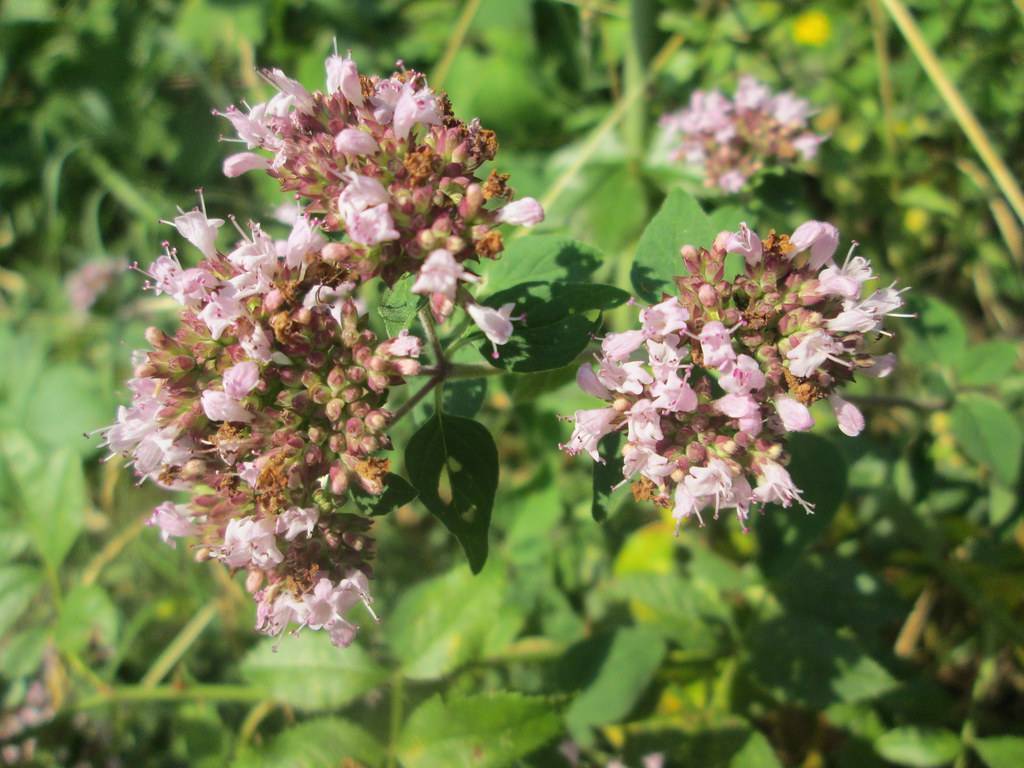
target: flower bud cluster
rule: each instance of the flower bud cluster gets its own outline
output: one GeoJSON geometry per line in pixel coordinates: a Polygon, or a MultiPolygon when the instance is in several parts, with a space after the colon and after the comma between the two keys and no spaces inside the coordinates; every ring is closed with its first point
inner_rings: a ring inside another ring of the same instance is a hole
{"type": "Polygon", "coordinates": [[[253,223],[234,249],[223,254],[214,244],[224,220],[207,218],[205,208],[180,214],[171,224],[205,256],[197,267],[184,269],[169,244],[147,273],[153,292],[171,296],[181,305],[180,325],[172,336],[154,327],[146,331],[151,350],[135,352],[132,405],[120,409],[116,423],[104,432],[110,451],[127,456],[138,476],[170,489],[192,491],[189,503],[161,503],[149,519],[171,546],[178,537],[198,538],[197,557],[219,559],[231,568],[248,570],[247,586],[258,602],[258,629],[277,634],[291,622],[328,632],[337,645],[350,643],[356,628],[343,615],[355,602],[369,603],[367,583],[374,546],[367,517],[340,512],[349,494],[382,494],[389,461],[377,454],[391,445],[387,433],[391,415],[384,407],[390,387],[419,372],[420,340],[405,333],[381,343],[368,328],[344,271],[322,255],[329,243],[306,217],[298,217],[287,240],[274,240],[253,223]]]}
{"type": "Polygon", "coordinates": [[[606,401],[605,408],[577,411],[571,440],[561,448],[571,455],[584,451],[600,462],[599,443],[608,433],[625,432],[623,483],[632,479],[635,498],[673,507],[677,522],[694,515],[703,524],[702,511],[734,508],[744,528],[751,508],[758,503],[789,507],[795,500],[810,513],[813,505],[805,500],[787,472],[786,433],[810,429],[815,424],[808,406],[825,399],[833,407],[841,432],[854,437],[865,427],[860,410],[837,394],[841,386],[860,374],[884,377],[894,368],[893,355],[873,355],[869,344],[884,332],[882,322],[902,306],[901,291],[889,286],[864,295],[866,284],[875,279],[869,261],[854,254],[855,243],[841,266],[832,261],[840,236],[831,224],[809,220],[789,235],[771,234],[763,240],[744,223],[736,233],[720,232],[710,250],[687,245],[680,250],[688,275],[676,279],[679,294],[640,311],[641,328],[605,336],[596,371],[587,363],[577,373],[581,389],[606,401]],[[728,253],[743,255],[745,270],[733,280],[725,280],[725,261],[728,253]]]}
{"type": "MultiPolygon", "coordinates": [[[[220,114],[232,123],[240,139],[250,151],[230,156],[223,167],[229,177],[251,170],[264,170],[303,202],[307,214],[322,218],[324,230],[347,236],[324,250],[323,259],[344,271],[348,279],[358,282],[379,275],[390,285],[406,273],[419,273],[430,254],[443,251],[457,264],[482,257],[495,258],[504,249],[498,224],[534,225],[543,219],[543,209],[534,198],[515,200],[506,175],[493,170],[485,181],[476,175],[482,165],[495,157],[498,144],[494,133],[474,120],[467,124],[456,118],[446,95],[432,92],[423,73],[403,69],[386,78],[362,75],[351,58],[334,55],[326,60],[326,92],[310,92],[279,70],[263,70],[263,77],[279,91],[267,102],[242,110],[232,106],[220,114]]],[[[452,309],[438,297],[435,312],[444,317],[452,309]]]]}
{"type": "Polygon", "coordinates": [[[788,91],[773,94],[769,87],[749,75],[741,76],[733,100],[716,90],[693,92],[687,107],[663,116],[660,122],[670,135],[681,140],[672,157],[704,168],[704,185],[730,193],[738,192],[748,180],[769,163],[789,164],[798,160],[810,160],[816,155],[819,145],[828,137],[809,131],[808,120],[812,113],[809,103],[788,91]]]}

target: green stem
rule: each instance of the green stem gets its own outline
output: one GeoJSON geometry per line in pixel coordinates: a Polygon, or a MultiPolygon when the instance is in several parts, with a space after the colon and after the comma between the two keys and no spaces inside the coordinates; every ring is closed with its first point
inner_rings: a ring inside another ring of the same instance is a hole
{"type": "Polygon", "coordinates": [[[868,407],[876,406],[883,407],[904,407],[921,412],[931,412],[945,410],[951,406],[949,402],[924,402],[905,397],[884,395],[845,395],[846,399],[855,404],[868,407]]]}
{"type": "Polygon", "coordinates": [[[977,733],[976,720],[977,711],[981,702],[987,694],[992,684],[997,679],[997,668],[993,644],[990,638],[991,632],[983,630],[983,642],[986,646],[984,654],[980,662],[971,693],[971,698],[967,714],[961,729],[960,737],[961,741],[960,750],[952,768],[968,768],[970,752],[977,733]]]}
{"type": "Polygon", "coordinates": [[[445,51],[430,77],[430,82],[433,88],[437,89],[441,87],[449,72],[452,64],[465,39],[467,33],[480,6],[480,0],[467,0],[453,28],[446,45],[445,51]]]}
{"type": "Polygon", "coordinates": [[[1019,218],[1024,222],[1024,192],[1003,160],[996,151],[984,129],[944,69],[936,54],[924,37],[919,27],[902,0],[880,0],[893,20],[948,108],[989,171],[997,185],[1019,218]]]}
{"type": "Polygon", "coordinates": [[[605,136],[619,123],[642,96],[647,86],[669,61],[673,55],[683,43],[683,36],[676,34],[669,39],[654,58],[643,80],[626,91],[607,115],[590,133],[573,161],[553,183],[541,201],[542,206],[549,210],[560,195],[566,190],[599,147],[605,136]]]}
{"type": "MultiPolygon", "coordinates": [[[[443,376],[444,380],[481,378],[485,377],[506,374],[506,370],[487,365],[463,364],[450,364],[443,369],[443,376]]],[[[424,373],[438,375],[442,375],[442,370],[430,368],[422,370],[424,373]]]]}
{"type": "Polygon", "coordinates": [[[242,685],[220,684],[196,684],[185,687],[179,687],[171,685],[151,687],[133,685],[110,688],[104,692],[86,696],[73,703],[72,708],[82,710],[123,703],[144,703],[198,701],[234,702],[249,703],[263,701],[269,697],[265,690],[242,685]]]}
{"type": "Polygon", "coordinates": [[[217,606],[215,602],[211,601],[198,612],[192,618],[152,664],[140,681],[140,685],[144,687],[154,687],[169,673],[196,640],[217,615],[217,606]]]}
{"type": "Polygon", "coordinates": [[[421,309],[418,314],[419,319],[423,327],[434,354],[436,362],[438,366],[443,366],[445,362],[445,357],[444,350],[439,340],[433,318],[429,311],[425,309],[421,309]]]}
{"type": "Polygon", "coordinates": [[[401,672],[396,672],[391,679],[391,688],[389,723],[389,738],[387,764],[387,768],[394,768],[397,764],[397,744],[404,714],[404,679],[401,672]]]}
{"type": "MultiPolygon", "coordinates": [[[[657,3],[653,0],[632,0],[630,4],[630,24],[631,42],[625,55],[624,77],[627,91],[637,90],[644,91],[648,84],[645,72],[648,64],[655,52],[657,3]]],[[[627,116],[623,125],[626,142],[635,160],[641,159],[646,143],[648,124],[648,113],[645,102],[641,101],[627,116]]]]}
{"type": "Polygon", "coordinates": [[[391,425],[395,424],[416,407],[416,406],[424,397],[441,384],[445,377],[443,371],[434,371],[433,374],[426,384],[399,407],[391,416],[391,425]]]}

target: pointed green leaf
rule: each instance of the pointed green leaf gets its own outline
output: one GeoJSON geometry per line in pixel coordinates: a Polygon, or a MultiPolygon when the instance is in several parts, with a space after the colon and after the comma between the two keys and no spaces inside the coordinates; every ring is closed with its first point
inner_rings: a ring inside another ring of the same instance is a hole
{"type": "Polygon", "coordinates": [[[446,574],[418,584],[405,592],[386,620],[386,639],[393,656],[400,662],[404,676],[416,680],[433,680],[442,677],[479,654],[499,612],[513,610],[510,606],[503,607],[505,586],[502,573],[493,565],[476,577],[461,565],[446,574]]]}
{"type": "Polygon", "coordinates": [[[891,730],[879,737],[874,744],[876,750],[883,758],[899,765],[914,768],[936,768],[947,765],[955,759],[960,749],[960,740],[956,734],[944,729],[907,726],[891,730]]]}
{"type": "Polygon", "coordinates": [[[550,704],[541,699],[513,693],[494,693],[444,701],[439,694],[429,699],[413,712],[404,726],[398,742],[398,756],[405,768],[496,768],[513,765],[516,760],[534,751],[556,737],[561,730],[560,719],[550,704]]]}
{"type": "Polygon", "coordinates": [[[1007,735],[973,739],[972,746],[988,768],[1019,768],[1024,765],[1024,737],[1007,735]]]}
{"type": "Polygon", "coordinates": [[[658,212],[642,234],[631,271],[631,280],[636,293],[648,302],[660,301],[662,292],[675,293],[674,277],[686,274],[679,250],[686,244],[710,248],[717,232],[713,224],[694,197],[681,189],[674,189],[669,193],[658,212]]]}
{"type": "Polygon", "coordinates": [[[307,630],[296,637],[271,638],[260,641],[242,660],[240,670],[243,679],[248,683],[267,692],[268,697],[291,705],[305,711],[327,710],[342,707],[383,683],[387,678],[387,674],[360,645],[355,645],[342,649],[333,646],[324,632],[315,632],[307,630]]]}
{"type": "Polygon", "coordinates": [[[270,743],[260,748],[250,747],[244,748],[231,764],[231,768],[337,768],[344,765],[356,765],[374,766],[381,765],[385,758],[385,750],[372,735],[348,720],[331,717],[324,717],[306,721],[289,728],[272,739],[270,743]]]}
{"type": "Polygon", "coordinates": [[[996,478],[1005,486],[1014,486],[1019,472],[1024,442],[1024,433],[1015,415],[998,401],[985,395],[970,393],[958,398],[951,413],[952,431],[963,451],[974,461],[991,469],[996,478]]]}
{"type": "Polygon", "coordinates": [[[417,497],[417,493],[410,483],[402,477],[393,473],[388,473],[385,478],[385,488],[382,494],[376,495],[367,493],[357,486],[352,489],[352,499],[364,514],[371,516],[381,516],[386,515],[411,502],[417,497]]]}
{"type": "Polygon", "coordinates": [[[434,414],[409,441],[405,456],[408,474],[423,503],[461,543],[474,573],[482,569],[488,555],[488,535],[492,510],[499,474],[497,449],[490,433],[484,426],[473,420],[446,414],[434,414]]]}

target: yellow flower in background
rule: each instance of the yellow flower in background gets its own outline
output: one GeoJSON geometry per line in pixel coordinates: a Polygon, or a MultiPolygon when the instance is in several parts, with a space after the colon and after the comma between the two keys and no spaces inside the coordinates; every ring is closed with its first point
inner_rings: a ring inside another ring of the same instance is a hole
{"type": "Polygon", "coordinates": [[[810,46],[823,46],[831,37],[831,24],[828,16],[820,10],[808,10],[798,16],[794,22],[792,35],[794,40],[799,44],[810,46]]]}

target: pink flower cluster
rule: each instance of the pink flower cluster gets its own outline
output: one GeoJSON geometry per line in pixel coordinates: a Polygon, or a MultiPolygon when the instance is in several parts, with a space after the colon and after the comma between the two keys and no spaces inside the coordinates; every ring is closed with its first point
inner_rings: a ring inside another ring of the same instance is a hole
{"type": "MultiPolygon", "coordinates": [[[[268,102],[241,110],[233,106],[220,114],[231,122],[248,151],[228,157],[223,168],[228,177],[252,170],[264,170],[304,201],[306,213],[322,218],[324,231],[344,233],[344,242],[333,242],[323,256],[357,282],[379,275],[390,285],[406,273],[417,273],[423,290],[438,266],[434,254],[445,253],[446,267],[482,257],[494,258],[503,250],[500,223],[531,226],[543,220],[541,204],[531,198],[515,200],[506,175],[493,170],[485,181],[474,175],[484,163],[494,159],[498,147],[495,135],[474,120],[467,125],[456,118],[445,94],[434,94],[422,73],[403,69],[386,78],[360,75],[352,58],[333,55],[326,60],[326,92],[310,92],[279,70],[263,70],[263,77],[278,90],[268,102]]],[[[455,296],[455,280],[448,280],[430,294],[435,313],[441,319],[451,312],[455,296]]]]}
{"type": "Polygon", "coordinates": [[[337,645],[350,643],[356,627],[342,615],[356,602],[369,603],[367,580],[373,548],[367,517],[340,512],[349,494],[382,494],[389,461],[378,454],[391,446],[386,432],[391,416],[384,406],[389,388],[419,372],[420,341],[406,332],[380,343],[367,327],[344,271],[322,257],[328,240],[306,217],[298,217],[287,239],[275,240],[254,223],[226,254],[217,248],[218,229],[225,223],[198,209],[180,215],[171,223],[204,257],[197,267],[184,268],[169,245],[148,271],[154,293],[170,295],[181,305],[180,326],[172,336],[152,327],[146,334],[152,350],[135,352],[132,405],[119,409],[117,423],[104,432],[110,451],[127,456],[139,476],[169,489],[194,491],[189,503],[164,502],[155,509],[149,521],[172,547],[178,537],[198,537],[198,558],[213,558],[249,573],[247,584],[258,603],[258,629],[277,634],[291,622],[328,632],[337,645]]]}
{"type": "Polygon", "coordinates": [[[732,101],[718,90],[693,92],[687,107],[663,116],[660,123],[674,137],[679,137],[680,143],[673,153],[673,158],[704,167],[705,186],[731,193],[739,192],[749,179],[769,163],[789,164],[797,159],[810,160],[815,156],[819,145],[828,138],[809,130],[808,121],[812,113],[809,103],[788,91],[773,94],[769,87],[749,75],[741,76],[732,101]]]}
{"type": "Polygon", "coordinates": [[[161,503],[149,519],[171,546],[181,536],[201,539],[197,554],[249,572],[247,583],[257,602],[257,629],[276,635],[292,624],[327,631],[335,644],[348,645],[357,629],[344,615],[358,601],[369,607],[368,580],[374,548],[367,516],[341,512],[349,496],[380,495],[385,489],[389,462],[378,453],[391,447],[387,432],[393,416],[384,408],[390,388],[419,373],[420,340],[406,332],[380,343],[367,327],[355,290],[376,276],[389,285],[408,275],[411,291],[427,297],[434,318],[441,323],[460,305],[494,345],[507,343],[512,331],[511,305],[495,309],[477,304],[465,286],[479,281],[465,262],[498,257],[503,249],[500,224],[533,225],[544,219],[540,204],[530,198],[515,200],[505,175],[493,171],[485,181],[473,174],[496,155],[494,132],[456,120],[445,95],[433,93],[420,73],[402,70],[385,79],[360,75],[353,60],[335,55],[326,59],[326,93],[312,93],[277,69],[261,73],[278,92],[266,103],[223,111],[248,149],[225,160],[225,175],[264,170],[298,201],[290,235],[276,240],[251,222],[233,248],[225,252],[216,247],[223,220],[209,217],[203,208],[181,213],[170,224],[203,255],[198,267],[185,268],[169,245],[148,270],[149,287],[181,304],[181,325],[172,337],[153,327],[146,335],[153,350],[136,353],[131,406],[120,409],[117,423],[105,431],[109,450],[127,456],[141,478],[193,494],[189,503],[161,503]]]}
{"type": "Polygon", "coordinates": [[[744,528],[751,508],[760,503],[788,507],[794,502],[813,510],[787,472],[786,433],[810,429],[815,424],[808,406],[823,398],[832,405],[841,432],[854,437],[864,428],[863,415],[837,392],[858,373],[884,378],[894,367],[893,355],[874,355],[869,346],[878,335],[886,336],[882,322],[902,306],[901,291],[890,285],[864,296],[865,285],[875,279],[869,262],[851,249],[841,265],[832,260],[840,238],[833,225],[809,220],[788,236],[773,233],[763,240],[743,223],[737,233],[721,232],[710,250],[687,245],[680,250],[688,275],[676,278],[679,293],[640,311],[641,328],[605,336],[596,370],[585,363],[577,375],[581,389],[607,402],[606,408],[576,411],[574,432],[563,449],[572,456],[584,451],[600,462],[599,443],[608,433],[625,432],[623,483],[633,479],[634,496],[673,508],[677,522],[695,516],[703,524],[702,511],[734,508],[744,528]],[[730,282],[724,279],[725,259],[730,252],[744,256],[746,271],[730,282]]]}

